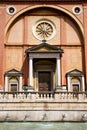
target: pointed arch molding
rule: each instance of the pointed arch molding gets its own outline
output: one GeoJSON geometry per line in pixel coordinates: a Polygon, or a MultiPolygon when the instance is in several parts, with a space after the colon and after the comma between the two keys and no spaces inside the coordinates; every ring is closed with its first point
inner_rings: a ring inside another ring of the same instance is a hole
{"type": "MultiPolygon", "coordinates": [[[[64,8],[59,6],[51,5],[38,5],[34,6],[30,6],[26,8],[25,8],[14,15],[7,24],[5,28],[5,38],[6,40],[6,37],[8,30],[10,26],[16,18],[23,14],[24,12],[37,8],[45,7],[52,8],[58,10],[59,10],[65,13],[73,19],[77,24],[81,32],[83,37],[84,37],[84,33],[82,24],[76,16],[64,8]]],[[[6,42],[7,41],[5,41],[5,42],[6,42]]]]}

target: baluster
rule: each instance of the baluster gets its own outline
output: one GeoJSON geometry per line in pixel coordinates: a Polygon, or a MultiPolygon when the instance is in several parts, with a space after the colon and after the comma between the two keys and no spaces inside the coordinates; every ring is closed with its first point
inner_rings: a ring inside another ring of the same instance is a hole
{"type": "Polygon", "coordinates": [[[58,96],[59,101],[61,98],[61,93],[59,91],[58,96]]]}
{"type": "Polygon", "coordinates": [[[43,99],[43,95],[42,92],[40,98],[43,99]]]}
{"type": "Polygon", "coordinates": [[[31,93],[31,99],[34,100],[35,100],[35,93],[31,93]]]}
{"type": "Polygon", "coordinates": [[[27,98],[30,99],[32,98],[31,93],[29,91],[28,96],[27,98]]]}
{"type": "Polygon", "coordinates": [[[83,99],[87,99],[87,93],[83,93],[83,99]]]}
{"type": "MultiPolygon", "coordinates": [[[[50,97],[49,96],[49,92],[47,95],[47,96],[48,101],[50,97]]],[[[51,95],[50,94],[50,96],[51,96],[51,95]]]]}
{"type": "Polygon", "coordinates": [[[3,95],[3,100],[4,98],[5,93],[1,94],[3,95]]]}
{"type": "Polygon", "coordinates": [[[70,99],[73,99],[73,93],[70,93],[70,99]]]}
{"type": "Polygon", "coordinates": [[[8,101],[8,94],[6,92],[4,95],[4,99],[7,99],[8,101]]]}
{"type": "Polygon", "coordinates": [[[2,99],[3,95],[2,97],[2,93],[0,93],[0,99],[2,99]]]}
{"type": "Polygon", "coordinates": [[[13,93],[13,99],[18,99],[18,94],[17,93],[13,93]]]}
{"type": "Polygon", "coordinates": [[[50,93],[50,99],[53,99],[53,95],[54,94],[50,93]]]}
{"type": "Polygon", "coordinates": [[[23,99],[26,99],[26,93],[24,91],[23,95],[23,99]]]}
{"type": "Polygon", "coordinates": [[[22,99],[24,99],[24,93],[22,93],[22,99]]]}
{"type": "Polygon", "coordinates": [[[78,95],[79,100],[82,100],[83,99],[83,95],[84,94],[80,93],[78,95]]]}
{"type": "Polygon", "coordinates": [[[35,96],[37,100],[38,98],[39,100],[39,94],[37,92],[35,96]]]}
{"type": "Polygon", "coordinates": [[[67,93],[65,93],[65,99],[67,99],[67,93]]]}
{"type": "Polygon", "coordinates": [[[21,99],[21,93],[18,94],[18,99],[21,99]]]}
{"type": "MultiPolygon", "coordinates": [[[[43,98],[46,99],[47,95],[46,97],[47,94],[45,92],[43,98]]],[[[48,93],[48,95],[49,95],[49,94],[48,93]]]]}
{"type": "Polygon", "coordinates": [[[63,99],[65,99],[65,93],[63,93],[63,99]]]}
{"type": "Polygon", "coordinates": [[[13,94],[8,94],[9,100],[13,100],[13,94]]]}
{"type": "Polygon", "coordinates": [[[71,93],[68,93],[68,94],[67,98],[70,99],[71,99],[71,93]]]}
{"type": "Polygon", "coordinates": [[[61,99],[64,99],[64,93],[61,93],[61,99]]]}

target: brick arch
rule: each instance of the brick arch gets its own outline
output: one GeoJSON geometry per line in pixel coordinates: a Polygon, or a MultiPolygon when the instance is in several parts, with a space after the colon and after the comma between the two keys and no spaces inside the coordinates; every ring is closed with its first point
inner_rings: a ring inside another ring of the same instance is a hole
{"type": "MultiPolygon", "coordinates": [[[[60,11],[65,13],[75,21],[75,24],[76,22],[81,32],[82,36],[83,37],[84,37],[84,33],[82,24],[81,23],[77,17],[73,14],[64,8],[59,6],[49,5],[35,5],[37,6],[33,6],[25,8],[17,13],[18,14],[15,14],[7,24],[5,28],[5,38],[6,40],[6,37],[8,30],[10,26],[14,21],[14,20],[24,13],[30,10],[39,8],[44,7],[48,8],[46,7],[51,8],[58,10],[60,10],[60,11]]],[[[5,42],[6,42],[7,41],[5,41],[5,42]]]]}

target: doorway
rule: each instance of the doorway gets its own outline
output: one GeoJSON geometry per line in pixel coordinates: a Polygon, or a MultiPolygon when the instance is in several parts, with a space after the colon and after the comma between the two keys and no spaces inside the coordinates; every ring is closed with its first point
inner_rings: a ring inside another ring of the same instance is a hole
{"type": "Polygon", "coordinates": [[[52,76],[50,75],[52,75],[50,71],[42,71],[38,72],[38,81],[39,89],[37,90],[42,91],[51,91],[52,89],[52,76]]]}
{"type": "Polygon", "coordinates": [[[16,77],[14,77],[10,79],[9,82],[9,91],[13,92],[17,92],[18,90],[18,81],[16,77]]]}
{"type": "Polygon", "coordinates": [[[78,83],[72,83],[73,91],[74,92],[79,92],[79,90],[80,84],[78,83]]]}

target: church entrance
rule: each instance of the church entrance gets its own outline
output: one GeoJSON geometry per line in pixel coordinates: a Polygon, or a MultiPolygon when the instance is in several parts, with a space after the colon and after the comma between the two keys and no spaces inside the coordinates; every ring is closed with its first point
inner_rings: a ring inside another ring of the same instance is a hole
{"type": "Polygon", "coordinates": [[[63,51],[61,48],[58,48],[52,45],[49,44],[48,45],[44,39],[41,44],[35,46],[26,50],[26,52],[29,57],[29,86],[34,86],[35,91],[53,91],[56,87],[57,86],[61,86],[61,58],[63,51]]]}
{"type": "Polygon", "coordinates": [[[52,89],[51,85],[52,86],[51,80],[52,82],[51,76],[51,72],[47,71],[48,72],[44,71],[40,71],[39,73],[38,71],[38,81],[39,87],[39,91],[51,91],[52,89]]]}

